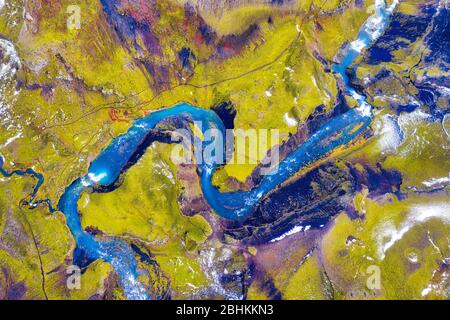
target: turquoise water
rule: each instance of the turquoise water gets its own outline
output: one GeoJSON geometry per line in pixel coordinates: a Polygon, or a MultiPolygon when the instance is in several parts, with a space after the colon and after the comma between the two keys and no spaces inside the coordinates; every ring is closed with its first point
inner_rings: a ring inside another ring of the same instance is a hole
{"type": "MultiPolygon", "coordinates": [[[[305,166],[325,156],[338,147],[350,142],[371,124],[371,106],[366,103],[365,97],[359,94],[351,86],[344,70],[358,57],[362,48],[367,47],[387,27],[389,18],[393,8],[386,8],[384,2],[377,0],[375,13],[362,28],[357,38],[345,52],[339,64],[333,65],[333,71],[340,76],[348,93],[355,98],[359,107],[331,119],[301,145],[284,159],[262,181],[258,186],[249,191],[221,192],[211,184],[212,177],[219,164],[208,160],[199,163],[197,169],[204,197],[217,214],[226,219],[238,220],[246,218],[251,214],[259,200],[305,166]]],[[[84,191],[97,185],[109,186],[115,182],[137,150],[143,145],[146,137],[160,122],[173,117],[179,117],[191,121],[201,121],[203,134],[210,129],[216,129],[225,136],[225,127],[215,112],[183,103],[169,108],[154,112],[143,118],[136,120],[128,131],[115,139],[104,149],[92,163],[87,174],[73,182],[65,191],[58,203],[58,210],[64,213],[69,227],[77,244],[77,249],[88,260],[102,259],[110,263],[118,273],[123,290],[129,299],[147,299],[152,298],[141,283],[137,281],[138,271],[134,253],[127,243],[121,240],[99,241],[82,229],[77,206],[78,201],[84,191]]],[[[202,148],[221,141],[214,141],[202,143],[202,148]]]]}

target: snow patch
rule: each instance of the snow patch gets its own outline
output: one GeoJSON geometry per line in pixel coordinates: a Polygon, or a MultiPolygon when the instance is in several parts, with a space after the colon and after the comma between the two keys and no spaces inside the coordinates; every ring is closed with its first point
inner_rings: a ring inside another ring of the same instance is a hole
{"type": "Polygon", "coordinates": [[[311,227],[310,225],[305,226],[299,225],[301,226],[296,226],[291,229],[285,233],[278,237],[272,239],[270,242],[276,242],[281,240],[287,237],[300,232],[303,231],[305,232],[309,230],[311,227]]]}
{"type": "Polygon", "coordinates": [[[422,184],[426,186],[427,187],[432,187],[441,186],[450,185],[450,171],[448,177],[435,178],[431,178],[422,182],[422,184]]]}
{"type": "Polygon", "coordinates": [[[433,218],[441,219],[445,224],[450,224],[450,203],[442,203],[416,205],[412,207],[404,222],[402,222],[398,228],[391,222],[384,223],[379,230],[380,231],[376,237],[377,239],[378,255],[381,260],[383,260],[387,251],[407,233],[414,226],[425,222],[433,218]]]}
{"type": "Polygon", "coordinates": [[[372,109],[371,105],[364,101],[363,101],[360,106],[356,108],[356,111],[360,114],[365,117],[371,117],[372,113],[372,109]]]}
{"type": "Polygon", "coordinates": [[[375,128],[375,134],[378,138],[378,145],[379,149],[383,152],[395,152],[400,145],[402,144],[403,140],[403,134],[397,122],[396,118],[391,115],[384,115],[379,122],[376,123],[375,128]]]}
{"type": "Polygon", "coordinates": [[[361,52],[367,45],[367,43],[360,39],[357,39],[351,43],[351,47],[354,51],[361,52]]]}
{"type": "Polygon", "coordinates": [[[446,126],[446,122],[449,121],[450,121],[450,115],[448,114],[446,114],[443,119],[442,122],[443,131],[444,131],[450,141],[450,133],[447,128],[446,126]]]}
{"type": "Polygon", "coordinates": [[[0,145],[0,148],[4,148],[8,146],[11,143],[17,139],[21,137],[22,137],[22,132],[17,133],[15,136],[14,136],[8,139],[4,144],[0,145]]]}
{"type": "Polygon", "coordinates": [[[2,54],[3,58],[0,65],[0,81],[5,79],[10,78],[15,75],[17,71],[21,66],[20,60],[15,49],[13,44],[11,42],[4,39],[0,39],[0,51],[2,54]]]}
{"type": "Polygon", "coordinates": [[[3,145],[5,146],[13,141],[18,134],[20,134],[21,127],[20,126],[11,115],[11,107],[14,103],[19,92],[16,90],[15,76],[17,72],[21,67],[21,63],[15,48],[11,42],[4,39],[0,39],[0,124],[4,124],[10,137],[8,139],[3,145]]]}
{"type": "Polygon", "coordinates": [[[286,124],[290,127],[297,126],[298,123],[296,119],[292,117],[291,118],[287,112],[284,115],[284,120],[286,124]]]}

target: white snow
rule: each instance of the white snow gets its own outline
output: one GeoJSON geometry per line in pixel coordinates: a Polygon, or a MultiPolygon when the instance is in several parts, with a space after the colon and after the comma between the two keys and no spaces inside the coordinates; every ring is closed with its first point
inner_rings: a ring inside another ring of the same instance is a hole
{"type": "Polygon", "coordinates": [[[14,47],[12,43],[4,39],[0,39],[0,49],[3,53],[4,59],[5,61],[1,61],[0,68],[0,80],[3,80],[8,77],[12,77],[17,71],[21,65],[20,60],[14,47]]]}
{"type": "MultiPolygon", "coordinates": [[[[303,231],[305,232],[309,230],[311,227],[310,225],[305,225],[307,226],[296,226],[280,236],[269,241],[272,242],[276,242],[281,240],[289,236],[300,232],[303,231]]],[[[319,226],[322,227],[323,227],[323,225],[319,226]]]]}
{"type": "Polygon", "coordinates": [[[426,186],[427,187],[441,186],[450,185],[450,171],[448,177],[435,178],[431,178],[422,182],[422,184],[426,186]]]}
{"type": "Polygon", "coordinates": [[[3,142],[3,146],[5,146],[13,141],[20,133],[21,128],[20,126],[11,115],[11,107],[14,103],[19,92],[17,91],[15,81],[15,76],[17,72],[21,67],[21,63],[15,48],[12,43],[4,39],[0,39],[0,57],[1,55],[0,64],[0,122],[5,124],[9,137],[6,138],[6,142],[3,142]]]}
{"type": "Polygon", "coordinates": [[[428,287],[422,290],[421,294],[422,296],[426,296],[431,292],[431,288],[429,285],[428,287]]]}
{"type": "Polygon", "coordinates": [[[375,135],[378,139],[377,145],[379,149],[383,152],[395,152],[402,142],[401,130],[399,126],[395,117],[391,115],[384,115],[375,125],[375,135]]]}
{"type": "Polygon", "coordinates": [[[90,173],[87,174],[87,177],[84,177],[81,182],[84,187],[89,187],[97,183],[102,179],[107,176],[107,173],[103,172],[102,172],[98,174],[90,173]]]}
{"type": "Polygon", "coordinates": [[[450,141],[450,131],[449,133],[445,125],[447,121],[450,121],[450,115],[448,114],[446,114],[443,119],[442,121],[442,125],[443,129],[447,136],[450,141]]]}
{"type": "Polygon", "coordinates": [[[22,136],[22,132],[17,133],[15,136],[14,136],[8,139],[4,144],[0,145],[0,148],[2,148],[6,147],[11,143],[22,136]]]}
{"type": "Polygon", "coordinates": [[[359,52],[361,52],[367,45],[368,44],[363,41],[364,40],[358,39],[351,43],[351,48],[356,51],[359,52]]]}
{"type": "Polygon", "coordinates": [[[297,125],[298,123],[296,119],[289,116],[290,115],[286,112],[284,115],[284,120],[286,124],[290,127],[298,126],[297,125]]]}
{"type": "Polygon", "coordinates": [[[356,111],[360,114],[365,117],[371,117],[372,113],[372,107],[368,103],[364,101],[360,106],[356,108],[356,111]]]}
{"type": "Polygon", "coordinates": [[[271,240],[269,241],[272,242],[276,242],[281,240],[287,237],[288,236],[295,234],[302,231],[303,230],[303,226],[295,226],[295,227],[278,237],[271,240]]]}
{"type": "Polygon", "coordinates": [[[426,204],[416,205],[411,208],[410,212],[398,228],[391,222],[384,223],[378,231],[377,237],[378,254],[379,258],[383,260],[386,252],[408,232],[414,226],[425,222],[433,218],[441,219],[445,224],[450,224],[450,202],[441,202],[443,203],[426,204]]]}

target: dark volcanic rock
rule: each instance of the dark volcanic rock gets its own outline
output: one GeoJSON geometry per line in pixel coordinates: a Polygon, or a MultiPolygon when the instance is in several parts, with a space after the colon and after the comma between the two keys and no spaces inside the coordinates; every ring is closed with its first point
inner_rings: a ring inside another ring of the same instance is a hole
{"type": "Polygon", "coordinates": [[[375,168],[369,167],[363,167],[363,170],[359,170],[353,166],[348,164],[350,172],[355,179],[353,180],[354,182],[352,189],[356,191],[360,191],[362,190],[361,186],[366,186],[368,189],[371,196],[377,196],[388,193],[394,193],[399,192],[402,182],[402,178],[399,172],[394,170],[390,171],[385,170],[379,163],[375,168]]]}
{"type": "Polygon", "coordinates": [[[331,217],[343,210],[344,208],[339,202],[339,197],[346,194],[346,186],[351,178],[346,169],[342,169],[333,164],[327,164],[314,169],[299,179],[274,191],[262,201],[252,216],[243,222],[229,222],[225,229],[225,234],[237,239],[241,240],[246,243],[262,243],[282,234],[297,225],[304,223],[312,225],[316,225],[324,223],[331,217]]]}
{"type": "Polygon", "coordinates": [[[217,114],[224,124],[225,128],[228,129],[234,129],[234,122],[237,112],[235,107],[231,101],[225,101],[227,102],[222,102],[215,105],[210,108],[217,114]]]}
{"type": "Polygon", "coordinates": [[[353,87],[370,99],[376,96],[392,97],[391,102],[386,106],[397,112],[411,112],[420,106],[426,106],[435,119],[442,120],[445,114],[450,112],[449,102],[450,98],[448,93],[449,81],[445,74],[450,68],[450,34],[448,26],[449,16],[449,10],[447,6],[441,5],[439,1],[429,1],[425,4],[417,5],[418,11],[414,16],[398,11],[394,13],[389,26],[383,35],[379,37],[373,45],[365,51],[363,58],[353,68],[349,68],[346,72],[353,87]],[[364,80],[356,78],[356,68],[361,65],[370,70],[374,65],[378,68],[380,64],[386,66],[374,74],[370,71],[364,80]],[[405,68],[403,58],[405,56],[416,56],[417,62],[412,66],[405,68]],[[427,73],[420,75],[423,70],[439,69],[443,73],[432,75],[427,73]],[[403,91],[400,100],[396,100],[396,95],[403,91]],[[398,72],[396,68],[403,68],[403,72],[398,72]],[[420,52],[416,51],[418,47],[423,48],[420,52]],[[400,90],[390,90],[396,87],[400,90]],[[404,77],[399,75],[403,73],[404,77]],[[396,65],[395,69],[392,65],[396,65]]]}
{"type": "Polygon", "coordinates": [[[373,197],[387,193],[399,193],[402,177],[397,171],[388,171],[378,165],[374,168],[369,166],[349,164],[343,165],[339,163],[325,163],[293,181],[278,188],[261,201],[253,215],[244,221],[231,221],[224,222],[224,234],[248,244],[261,244],[281,235],[296,226],[304,224],[314,228],[327,223],[334,216],[344,211],[349,213],[350,218],[359,218],[354,208],[349,208],[341,198],[345,196],[353,196],[354,192],[361,191],[364,185],[369,189],[369,196],[373,197]]]}
{"type": "MultiPolygon", "coordinates": [[[[450,32],[449,27],[450,15],[450,11],[447,7],[443,7],[436,14],[433,20],[433,24],[431,32],[427,36],[425,40],[427,45],[431,52],[426,58],[426,62],[435,61],[440,61],[445,62],[447,66],[442,66],[445,71],[448,71],[448,65],[450,62],[450,32]]],[[[434,10],[429,10],[432,12],[434,10]]]]}
{"type": "Polygon", "coordinates": [[[411,43],[415,42],[418,38],[423,37],[430,22],[433,12],[426,12],[422,15],[414,16],[396,12],[393,16],[391,24],[383,35],[378,39],[374,45],[370,47],[364,59],[369,65],[376,65],[383,62],[387,62],[392,60],[391,52],[406,47],[411,43]]]}

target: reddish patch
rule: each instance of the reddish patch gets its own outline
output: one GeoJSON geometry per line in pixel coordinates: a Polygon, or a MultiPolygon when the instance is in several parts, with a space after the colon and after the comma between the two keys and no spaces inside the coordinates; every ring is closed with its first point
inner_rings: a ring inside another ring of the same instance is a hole
{"type": "Polygon", "coordinates": [[[130,118],[121,116],[118,110],[111,108],[113,109],[109,109],[108,113],[112,121],[127,122],[131,121],[130,120],[130,118]]]}
{"type": "Polygon", "coordinates": [[[137,22],[142,23],[146,22],[152,25],[157,23],[158,19],[158,12],[157,7],[155,1],[143,0],[136,1],[136,0],[132,1],[128,0],[121,0],[121,6],[124,12],[130,15],[137,22]]]}
{"type": "Polygon", "coordinates": [[[194,37],[194,44],[197,46],[195,47],[200,47],[203,41],[203,38],[200,32],[197,32],[194,37]]]}

